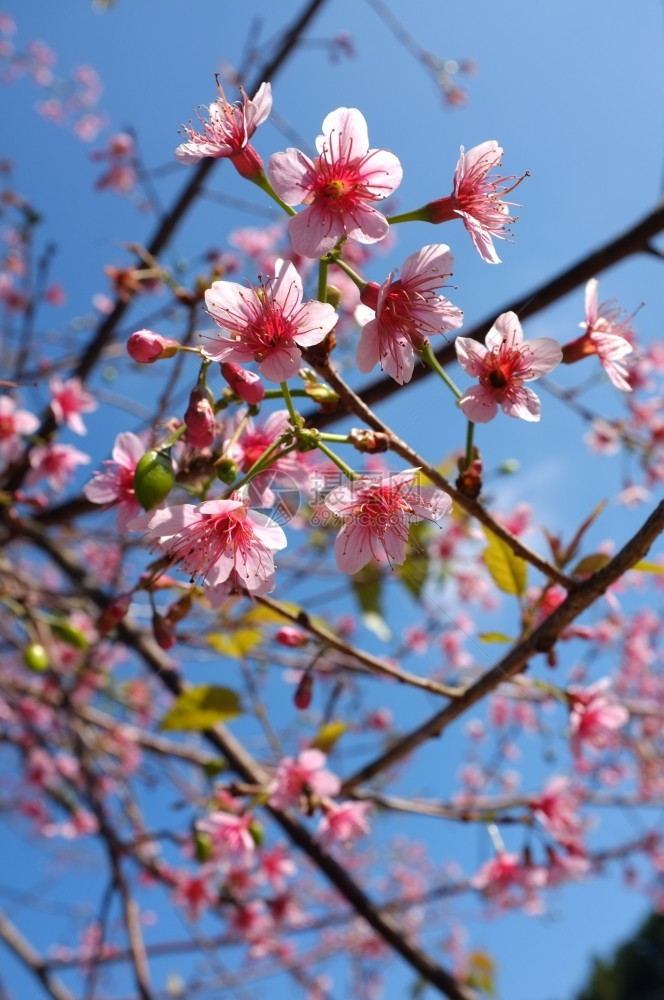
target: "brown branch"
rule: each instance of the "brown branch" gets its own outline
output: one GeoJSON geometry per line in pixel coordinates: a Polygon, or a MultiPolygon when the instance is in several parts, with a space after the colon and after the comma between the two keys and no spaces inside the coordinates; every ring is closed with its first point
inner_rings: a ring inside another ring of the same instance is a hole
{"type": "MultiPolygon", "coordinates": [[[[188,211],[202,191],[204,183],[218,161],[213,158],[204,158],[192,171],[189,179],[171,207],[161,220],[147,246],[147,253],[156,258],[165,249],[188,211]]],[[[264,80],[274,79],[298,43],[303,32],[327,0],[311,0],[284,34],[274,57],[256,72],[256,79],[248,89],[252,95],[264,80]]],[[[131,303],[117,298],[113,309],[101,322],[96,332],[83,351],[72,374],[85,381],[112,338],[117,326],[131,303]]],[[[19,488],[29,467],[26,455],[17,465],[5,486],[6,491],[13,492],[19,488]]],[[[50,438],[56,427],[53,415],[49,414],[44,419],[36,435],[44,439],[50,438]]],[[[142,258],[138,256],[132,266],[139,267],[143,264],[142,258]]]]}
{"type": "MultiPolygon", "coordinates": [[[[450,698],[456,697],[461,693],[460,689],[441,684],[431,679],[412,674],[397,667],[356,647],[340,638],[332,632],[314,621],[305,610],[291,611],[279,601],[266,596],[252,595],[254,600],[299,626],[327,646],[339,651],[351,661],[355,661],[364,667],[371,673],[389,677],[394,680],[450,698]]],[[[343,664],[344,668],[351,669],[351,665],[343,664]]]]}
{"type": "MultiPolygon", "coordinates": [[[[469,328],[460,330],[461,335],[481,342],[499,314],[509,311],[516,312],[522,321],[544,309],[611,266],[636,253],[653,253],[649,240],[664,230],[664,202],[627,230],[520,298],[495,309],[486,317],[469,328]]],[[[372,407],[402,388],[389,377],[384,375],[358,390],[366,406],[372,407]]],[[[321,429],[344,417],[344,412],[335,411],[329,412],[317,411],[306,415],[307,425],[321,429]]],[[[456,352],[452,340],[434,353],[441,366],[446,366],[456,361],[456,352]]],[[[415,367],[409,386],[431,375],[430,369],[423,364],[415,367]]]]}
{"type": "Polygon", "coordinates": [[[438,737],[456,719],[505,681],[513,679],[526,669],[531,658],[538,653],[550,651],[563,630],[570,624],[628,570],[647,554],[653,542],[664,529],[664,500],[657,507],[639,530],[610,561],[607,565],[584,581],[577,584],[567,597],[547,619],[525,639],[514,646],[508,654],[474,683],[460,696],[421,725],[394,743],[389,749],[346,779],[342,785],[341,794],[350,794],[355,786],[371,779],[433,737],[438,737]]]}
{"type": "Polygon", "coordinates": [[[74,995],[50,973],[44,960],[32,945],[0,909],[0,936],[12,951],[23,963],[41,982],[47,992],[56,1000],[75,1000],[74,995]]]}
{"type": "MultiPolygon", "coordinates": [[[[357,914],[365,920],[379,936],[428,982],[452,1000],[479,1000],[476,992],[456,979],[410,939],[396,920],[378,908],[350,876],[345,868],[324,850],[308,830],[288,811],[265,805],[266,809],[291,840],[329,880],[357,914]]],[[[135,650],[149,669],[176,698],[190,686],[181,678],[166,655],[133,625],[125,620],[119,624],[117,629],[120,640],[135,650]]],[[[101,610],[108,600],[103,592],[86,581],[87,574],[70,553],[58,546],[35,522],[25,519],[13,527],[16,534],[21,533],[49,555],[65,574],[69,576],[101,610]]],[[[203,732],[204,738],[221,753],[236,773],[247,783],[265,786],[271,776],[222,724],[203,732]]]]}

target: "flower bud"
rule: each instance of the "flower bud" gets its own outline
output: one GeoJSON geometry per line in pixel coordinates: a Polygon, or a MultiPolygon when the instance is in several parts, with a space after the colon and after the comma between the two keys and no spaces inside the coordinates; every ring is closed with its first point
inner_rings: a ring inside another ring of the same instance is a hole
{"type": "Polygon", "coordinates": [[[131,358],[138,363],[152,363],[163,358],[173,357],[179,348],[179,344],[171,338],[165,337],[149,330],[142,330],[132,334],[127,341],[127,350],[131,358]]]}
{"type": "Polygon", "coordinates": [[[125,593],[118,596],[114,599],[104,608],[96,622],[96,629],[102,636],[110,632],[124,618],[128,611],[131,603],[132,597],[132,593],[125,593]]]}
{"type": "Polygon", "coordinates": [[[172,648],[176,641],[174,626],[159,614],[155,613],[152,619],[152,627],[153,635],[157,644],[161,649],[166,650],[172,648]]]}
{"type": "Polygon", "coordinates": [[[218,479],[222,482],[228,485],[232,485],[238,477],[238,465],[232,459],[226,458],[222,458],[216,465],[216,474],[218,479]]]}
{"type": "Polygon", "coordinates": [[[275,640],[280,644],[287,647],[297,647],[305,645],[308,641],[307,635],[301,630],[293,626],[283,626],[276,631],[275,636],[275,640]]]}
{"type": "Polygon", "coordinates": [[[213,397],[210,391],[202,385],[196,385],[190,395],[188,407],[184,417],[184,422],[187,428],[185,439],[188,444],[195,448],[205,448],[211,445],[216,435],[215,416],[213,406],[213,397]]]}
{"type": "Polygon", "coordinates": [[[168,495],[174,484],[175,476],[170,456],[164,452],[156,450],[150,450],[143,455],[136,466],[134,474],[134,486],[135,496],[137,500],[145,510],[150,510],[162,502],[168,495]]]}
{"type": "Polygon", "coordinates": [[[300,710],[306,710],[311,705],[313,690],[313,673],[308,669],[303,675],[294,694],[294,706],[300,710]]]}
{"type": "Polygon", "coordinates": [[[259,375],[245,369],[239,363],[225,362],[221,364],[221,373],[234,393],[245,402],[251,405],[256,405],[262,401],[265,394],[265,390],[259,375]]]}

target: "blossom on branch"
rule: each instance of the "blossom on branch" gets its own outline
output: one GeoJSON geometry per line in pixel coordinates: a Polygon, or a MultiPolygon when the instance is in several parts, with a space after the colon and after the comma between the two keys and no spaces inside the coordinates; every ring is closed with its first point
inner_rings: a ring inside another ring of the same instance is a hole
{"type": "Polygon", "coordinates": [[[483,260],[489,263],[500,263],[492,238],[506,239],[510,232],[505,228],[516,221],[516,217],[510,217],[509,209],[514,203],[501,201],[501,197],[510,192],[521,183],[523,177],[508,176],[497,178],[488,176],[493,169],[500,166],[503,150],[494,139],[472,148],[466,153],[463,146],[460,147],[460,157],[455,171],[453,193],[449,196],[429,203],[427,207],[431,223],[440,223],[461,218],[475,246],[483,260]]]}
{"type": "Polygon", "coordinates": [[[215,322],[230,334],[230,338],[210,339],[210,344],[203,349],[204,355],[222,363],[228,361],[244,364],[254,360],[258,362],[259,372],[268,380],[278,382],[285,381],[298,372],[302,356],[299,347],[309,347],[321,342],[338,321],[338,315],[331,305],[313,300],[303,303],[303,289],[301,277],[291,262],[276,260],[275,277],[261,285],[260,289],[247,288],[234,282],[216,281],[205,293],[206,306],[215,322]]]}
{"type": "Polygon", "coordinates": [[[570,364],[596,353],[602,366],[613,384],[622,391],[631,391],[632,387],[628,380],[629,372],[622,359],[633,351],[631,340],[634,336],[630,321],[623,310],[611,301],[598,304],[598,281],[593,278],[588,281],[585,292],[586,319],[580,325],[585,331],[583,335],[563,347],[563,362],[570,364]]]}
{"type": "Polygon", "coordinates": [[[97,403],[94,397],[84,389],[79,378],[71,378],[64,382],[56,375],[49,381],[49,387],[51,394],[51,408],[56,423],[60,425],[65,424],[73,431],[81,436],[87,433],[80,414],[94,411],[97,407],[97,403]]]}
{"type": "Polygon", "coordinates": [[[203,128],[203,135],[183,125],[188,141],[178,146],[175,152],[176,158],[182,163],[193,163],[205,157],[220,158],[229,158],[241,175],[252,179],[263,173],[262,159],[248,142],[257,128],[269,116],[272,105],[271,85],[263,82],[251,101],[243,91],[242,100],[229,105],[221,88],[217,100],[209,106],[207,122],[200,114],[199,119],[203,128]]]}
{"type": "Polygon", "coordinates": [[[372,206],[387,197],[401,184],[402,169],[397,157],[385,149],[369,149],[367,123],[358,109],[341,107],[330,113],[323,121],[323,134],[316,139],[316,147],[319,154],[313,161],[298,149],[293,148],[271,155],[268,167],[269,177],[275,191],[285,203],[292,206],[303,204],[307,207],[289,220],[289,233],[294,250],[305,257],[318,257],[330,252],[342,237],[368,244],[382,240],[388,233],[389,225],[385,217],[372,206]]]}
{"type": "Polygon", "coordinates": [[[484,346],[469,338],[457,337],[454,343],[459,363],[468,374],[479,379],[479,385],[468,390],[458,402],[464,414],[473,423],[486,423],[495,417],[499,406],[510,416],[536,422],[540,419],[540,404],[538,396],[523,384],[550,372],[562,360],[562,352],[558,343],[551,338],[537,338],[524,343],[522,328],[515,313],[508,312],[500,315],[486,337],[484,346]]]}
{"type": "Polygon", "coordinates": [[[38,429],[40,422],[36,415],[27,410],[18,409],[14,400],[9,396],[2,395],[0,399],[0,457],[8,462],[17,461],[22,455],[24,444],[22,438],[33,433],[38,429]]]}
{"type": "Polygon", "coordinates": [[[576,756],[580,755],[583,746],[588,745],[597,751],[613,744],[615,730],[623,727],[629,719],[629,712],[607,692],[611,682],[609,678],[602,678],[586,689],[572,688],[567,692],[570,709],[571,743],[572,751],[576,756]]]}
{"type": "Polygon", "coordinates": [[[417,469],[410,469],[397,474],[375,478],[362,477],[335,488],[326,496],[325,505],[345,522],[335,541],[335,555],[338,568],[343,572],[356,573],[373,557],[377,561],[400,565],[405,561],[410,524],[425,519],[436,521],[450,512],[452,504],[448,495],[433,487],[423,487],[416,484],[417,469]]]}
{"type": "Polygon", "coordinates": [[[111,455],[111,460],[103,461],[107,471],[94,473],[92,480],[83,489],[84,496],[92,503],[105,505],[109,507],[117,505],[118,528],[122,531],[126,530],[129,520],[140,512],[140,506],[135,496],[134,477],[136,466],[145,452],[145,446],[137,436],[130,432],[123,432],[117,435],[111,455]]]}
{"type": "Polygon", "coordinates": [[[148,541],[154,543],[174,560],[180,562],[184,571],[202,579],[209,587],[216,588],[230,580],[237,581],[249,591],[262,594],[274,588],[274,568],[273,553],[285,547],[287,543],[283,530],[269,518],[249,508],[245,500],[235,493],[232,498],[206,501],[196,506],[188,504],[178,505],[140,517],[133,522],[137,530],[145,527],[146,520],[148,541]]]}
{"type": "Polygon", "coordinates": [[[463,312],[435,291],[451,276],[454,259],[446,244],[435,244],[424,247],[408,257],[401,269],[401,277],[395,280],[393,271],[380,287],[371,281],[362,291],[362,302],[375,310],[375,317],[363,326],[357,352],[357,362],[360,372],[368,372],[378,363],[399,385],[409,381],[413,374],[415,352],[428,343],[429,336],[462,326],[463,312]]]}
{"type": "Polygon", "coordinates": [[[285,757],[280,761],[274,777],[268,787],[270,806],[277,809],[284,809],[290,806],[299,807],[302,799],[313,796],[320,797],[335,796],[341,787],[338,777],[324,768],[327,756],[319,749],[311,748],[301,752],[297,758],[285,757]]]}

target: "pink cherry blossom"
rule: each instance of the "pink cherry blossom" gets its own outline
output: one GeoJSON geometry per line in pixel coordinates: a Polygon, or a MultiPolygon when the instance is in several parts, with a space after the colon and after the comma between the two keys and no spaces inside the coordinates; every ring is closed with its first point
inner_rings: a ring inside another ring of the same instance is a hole
{"type": "Polygon", "coordinates": [[[287,757],[280,761],[273,779],[268,786],[269,804],[277,809],[284,809],[290,806],[299,807],[302,798],[311,795],[319,797],[335,796],[338,792],[341,784],[337,776],[325,769],[326,755],[317,749],[306,749],[297,758],[287,757]]]}
{"type": "Polygon", "coordinates": [[[515,313],[508,312],[500,315],[487,335],[483,346],[469,338],[457,337],[454,343],[460,365],[470,375],[479,378],[479,385],[467,390],[458,403],[468,420],[477,423],[486,423],[496,416],[499,405],[510,416],[536,422],[540,419],[540,402],[536,394],[522,383],[534,380],[551,371],[562,360],[562,352],[558,343],[550,338],[537,338],[524,343],[521,325],[515,313]]]}
{"type": "Polygon", "coordinates": [[[272,105],[271,85],[263,82],[251,101],[243,91],[242,100],[229,105],[221,88],[219,96],[209,108],[207,121],[199,114],[199,119],[203,129],[203,135],[183,125],[188,141],[176,148],[175,155],[179,161],[187,164],[196,162],[204,157],[230,158],[236,168],[245,177],[254,178],[263,172],[262,161],[249,142],[258,126],[266,120],[270,113],[272,105]]]}
{"type": "Polygon", "coordinates": [[[348,844],[370,832],[367,816],[373,805],[369,802],[361,802],[345,801],[338,803],[326,803],[323,807],[323,814],[317,830],[317,837],[326,847],[334,843],[348,844]]]}
{"type": "Polygon", "coordinates": [[[273,553],[287,545],[283,530],[271,520],[258,512],[250,510],[245,500],[235,493],[232,498],[206,501],[197,506],[186,504],[155,511],[150,517],[135,519],[134,525],[142,528],[147,519],[147,538],[177,561],[181,562],[183,569],[194,577],[200,577],[210,588],[215,588],[232,578],[253,593],[265,593],[274,588],[274,570],[273,553]]]}
{"type": "Polygon", "coordinates": [[[452,275],[453,257],[446,244],[433,244],[425,247],[408,257],[401,270],[401,277],[395,280],[393,271],[378,289],[372,282],[363,290],[362,301],[375,309],[375,317],[363,326],[357,353],[358,368],[362,372],[369,372],[377,363],[400,384],[408,382],[412,376],[415,352],[428,343],[429,336],[461,327],[464,313],[435,291],[452,275]]]}
{"type": "Polygon", "coordinates": [[[530,913],[542,912],[542,905],[538,895],[538,890],[545,886],[547,879],[546,870],[537,866],[525,865],[518,855],[499,850],[495,857],[486,862],[470,880],[470,885],[481,892],[501,910],[523,907],[530,913]]]}
{"type": "MultiPolygon", "coordinates": [[[[242,472],[247,473],[266,451],[277,443],[282,435],[290,428],[290,418],[287,410],[279,410],[273,412],[264,423],[256,424],[250,419],[244,421],[239,416],[238,421],[243,421],[243,428],[238,438],[233,434],[224,444],[224,452],[237,463],[242,472]]],[[[272,506],[278,501],[273,488],[296,489],[306,491],[309,485],[310,473],[308,461],[304,453],[290,452],[278,458],[263,472],[254,477],[249,485],[249,497],[251,502],[257,506],[272,506]]]]}
{"type": "Polygon", "coordinates": [[[59,491],[63,490],[74,473],[78,465],[90,463],[90,457],[71,446],[64,444],[52,443],[48,445],[33,447],[28,455],[31,468],[26,477],[26,485],[31,486],[45,477],[52,489],[59,491]]]}
{"type": "Polygon", "coordinates": [[[621,360],[633,351],[632,339],[634,334],[631,324],[631,317],[627,317],[623,310],[611,301],[598,304],[598,282],[594,278],[589,280],[586,286],[585,297],[586,319],[580,325],[585,331],[583,335],[563,347],[563,360],[567,363],[573,363],[589,355],[596,354],[612,383],[619,389],[630,392],[632,388],[628,380],[629,370],[621,360]]]}
{"type": "Polygon", "coordinates": [[[258,362],[259,372],[270,381],[283,382],[298,372],[302,356],[299,347],[307,347],[320,343],[337,322],[338,315],[331,305],[313,300],[303,303],[303,290],[301,278],[291,262],[277,260],[275,267],[275,277],[262,285],[260,292],[233,282],[223,281],[214,282],[205,294],[206,305],[215,323],[230,333],[230,338],[210,339],[210,344],[202,350],[206,356],[221,362],[232,361],[243,364],[254,360],[258,362]]]}
{"type": "Polygon", "coordinates": [[[326,506],[345,522],[335,541],[335,555],[338,567],[342,572],[355,573],[373,558],[380,562],[386,561],[398,565],[405,561],[410,524],[423,519],[436,521],[451,511],[451,501],[447,495],[438,489],[416,485],[417,468],[392,475],[359,478],[332,490],[325,499],[326,506]]]}
{"type": "Polygon", "coordinates": [[[174,886],[173,900],[177,905],[185,907],[190,920],[197,921],[205,910],[209,907],[213,907],[218,901],[219,895],[218,889],[211,883],[211,874],[209,870],[203,869],[199,875],[194,875],[186,871],[174,873],[175,888],[174,886]]]}
{"type": "Polygon", "coordinates": [[[93,396],[84,389],[79,378],[72,378],[63,383],[58,376],[54,376],[49,383],[49,387],[51,394],[51,409],[57,424],[66,424],[71,430],[80,435],[85,435],[87,431],[79,414],[94,411],[97,407],[97,403],[93,396]]]}
{"type": "Polygon", "coordinates": [[[254,817],[249,813],[238,815],[224,811],[217,811],[196,823],[196,829],[209,835],[213,854],[217,858],[227,858],[244,859],[254,853],[256,849],[256,843],[249,829],[254,817]]]}
{"type": "Polygon", "coordinates": [[[16,403],[11,397],[4,395],[0,397],[0,457],[7,462],[17,461],[22,455],[24,444],[22,437],[34,433],[40,425],[37,416],[26,410],[17,409],[16,403]]]}
{"type": "Polygon", "coordinates": [[[577,756],[581,755],[582,747],[586,745],[598,750],[612,744],[614,731],[624,726],[629,718],[629,712],[607,692],[611,682],[609,678],[602,678],[586,689],[570,688],[568,695],[570,710],[571,744],[572,752],[577,756]]]}
{"type": "Polygon", "coordinates": [[[385,217],[372,206],[391,194],[402,181],[402,168],[396,156],[385,149],[370,149],[366,121],[358,109],[341,107],[330,113],[323,122],[323,134],[316,139],[316,147],[319,154],[313,161],[298,149],[291,148],[284,152],[273,154],[269,162],[268,171],[273,187],[281,199],[291,206],[303,204],[308,207],[290,219],[289,232],[294,251],[306,257],[319,257],[331,250],[342,237],[368,244],[382,240],[388,233],[389,225],[385,217]]]}
{"type": "Polygon", "coordinates": [[[90,502],[110,506],[117,506],[118,529],[125,532],[130,519],[139,513],[141,509],[134,492],[134,474],[136,466],[145,451],[145,447],[137,436],[130,432],[123,432],[117,435],[112,452],[111,460],[105,461],[106,471],[94,473],[92,480],[83,489],[83,493],[90,502]]]}
{"type": "Polygon", "coordinates": [[[503,150],[494,139],[471,148],[466,154],[462,145],[454,177],[454,187],[452,195],[433,202],[427,206],[431,222],[440,223],[460,217],[482,259],[490,263],[500,263],[492,238],[505,239],[509,232],[505,227],[517,220],[509,216],[509,206],[515,203],[501,201],[501,197],[514,189],[524,179],[511,176],[490,179],[489,174],[495,168],[500,166],[503,150]]]}
{"type": "Polygon", "coordinates": [[[579,815],[580,797],[571,787],[570,779],[564,776],[558,775],[550,779],[540,795],[530,800],[530,806],[535,816],[548,832],[561,844],[567,847],[581,848],[584,825],[579,815]]]}

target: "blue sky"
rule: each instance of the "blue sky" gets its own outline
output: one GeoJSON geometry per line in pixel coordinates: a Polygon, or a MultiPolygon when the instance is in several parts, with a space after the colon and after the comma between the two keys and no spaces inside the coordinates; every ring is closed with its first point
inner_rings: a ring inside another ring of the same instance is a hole
{"type": "MultiPolygon", "coordinates": [[[[419,225],[400,227],[396,249],[376,262],[376,281],[426,242],[448,240],[456,257],[454,302],[465,310],[467,325],[532,289],[647,213],[661,196],[664,156],[664,13],[660,2],[645,0],[637,7],[614,0],[491,3],[475,0],[455,4],[421,0],[400,0],[390,5],[415,40],[440,58],[474,59],[478,72],[463,83],[470,97],[466,108],[449,109],[423,67],[407,54],[365,0],[330,0],[307,33],[309,42],[274,81],[275,111],[311,144],[326,113],[339,106],[358,107],[367,118],[372,146],[390,147],[403,162],[404,179],[397,196],[402,211],[448,193],[459,150],[492,138],[503,144],[505,172],[532,174],[518,189],[519,213],[514,245],[500,244],[501,266],[483,264],[459,223],[440,231],[419,225]],[[331,65],[320,42],[344,30],[352,36],[358,58],[331,65]]],[[[300,4],[247,0],[241,5],[208,0],[120,0],[104,15],[85,2],[64,6],[47,0],[8,0],[1,6],[18,24],[18,43],[38,37],[57,51],[57,71],[63,75],[82,62],[95,66],[105,87],[100,107],[109,118],[109,132],[133,127],[150,168],[165,168],[158,185],[165,205],[187,180],[187,168],[173,163],[178,126],[215,97],[214,73],[227,61],[238,66],[247,50],[249,27],[261,21],[258,51],[297,13],[300,4]]],[[[41,238],[58,246],[53,275],[67,288],[67,319],[90,312],[92,295],[108,289],[102,266],[126,261],[125,243],[148,238],[155,221],[116,196],[92,192],[100,169],[71,133],[41,120],[32,109],[40,94],[27,80],[3,88],[3,156],[13,160],[16,187],[45,212],[41,238]]],[[[540,921],[514,916],[473,929],[473,941],[497,955],[501,996],[510,1000],[564,1000],[581,981],[591,952],[605,949],[632,929],[644,909],[643,899],[611,878],[565,891],[555,916],[540,921]]],[[[478,439],[488,466],[516,457],[523,473],[497,488],[499,506],[506,508],[523,496],[553,530],[567,531],[602,498],[615,495],[622,485],[619,465],[573,446],[583,429],[578,420],[542,392],[543,418],[539,427],[503,420],[481,429],[478,439]]],[[[381,411],[389,423],[428,453],[460,447],[465,429],[457,413],[440,417],[437,387],[430,380],[399,393],[381,411]]],[[[664,297],[661,260],[643,257],[624,262],[600,276],[600,299],[615,297],[629,312],[645,302],[636,325],[645,342],[661,337],[664,297]]],[[[173,255],[191,259],[247,219],[238,212],[211,201],[201,201],[174,241],[173,255]]],[[[572,339],[583,316],[582,288],[526,324],[526,335],[572,339]]],[[[625,539],[637,527],[644,512],[613,507],[591,537],[625,539]]],[[[213,190],[265,204],[224,165],[209,184],[213,190]]],[[[622,400],[603,383],[592,389],[587,399],[606,416],[618,416],[622,400]]],[[[105,458],[113,441],[104,415],[90,420],[92,451],[105,458]]],[[[290,144],[270,123],[255,138],[264,157],[290,144]]],[[[571,368],[560,376],[561,385],[576,385],[583,377],[571,368]]],[[[136,309],[126,330],[151,324],[136,309]]],[[[51,311],[43,322],[55,326],[62,315],[51,311]]]]}

